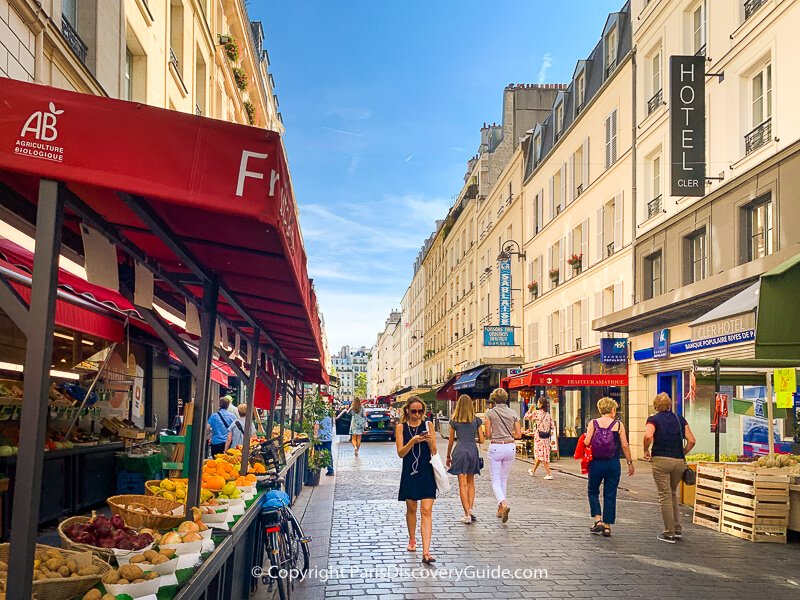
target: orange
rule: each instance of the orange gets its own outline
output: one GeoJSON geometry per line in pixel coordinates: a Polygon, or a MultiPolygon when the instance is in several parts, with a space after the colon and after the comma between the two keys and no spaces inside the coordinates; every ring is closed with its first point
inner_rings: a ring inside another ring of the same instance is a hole
{"type": "Polygon", "coordinates": [[[207,489],[214,491],[218,491],[222,489],[226,482],[224,478],[218,475],[210,475],[207,480],[207,489]]]}

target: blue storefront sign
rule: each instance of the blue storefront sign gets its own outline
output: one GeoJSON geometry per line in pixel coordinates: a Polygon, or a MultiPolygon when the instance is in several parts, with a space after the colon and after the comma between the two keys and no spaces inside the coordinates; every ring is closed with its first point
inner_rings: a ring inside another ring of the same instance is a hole
{"type": "MultiPolygon", "coordinates": [[[[693,340],[686,340],[668,344],[668,351],[669,355],[681,354],[726,345],[751,341],[755,339],[755,330],[748,330],[710,338],[692,341],[693,340]]],[[[655,343],[653,348],[648,348],[640,350],[634,352],[634,360],[638,361],[665,357],[656,355],[655,343]]]]}
{"type": "Polygon", "coordinates": [[[670,355],[669,338],[669,329],[663,329],[653,333],[653,358],[659,359],[666,358],[670,355]]]}
{"type": "Polygon", "coordinates": [[[627,338],[601,338],[600,342],[600,357],[602,363],[613,364],[627,363],[627,338]]]}
{"type": "Polygon", "coordinates": [[[500,261],[499,268],[499,326],[507,326],[511,325],[511,261],[508,259],[500,261]]]}
{"type": "Polygon", "coordinates": [[[514,328],[510,326],[484,326],[484,346],[514,346],[514,328]]]}

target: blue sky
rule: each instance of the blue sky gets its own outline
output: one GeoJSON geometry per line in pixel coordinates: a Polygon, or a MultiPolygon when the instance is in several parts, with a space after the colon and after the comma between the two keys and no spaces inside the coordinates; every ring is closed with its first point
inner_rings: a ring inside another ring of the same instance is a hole
{"type": "Polygon", "coordinates": [[[607,14],[622,7],[623,0],[500,0],[496,2],[471,0],[254,0],[249,3],[251,18],[263,21],[271,66],[286,130],[286,145],[309,263],[325,319],[331,353],[345,344],[371,346],[391,309],[398,307],[412,276],[413,261],[437,218],[442,218],[462,186],[467,159],[476,152],[482,122],[501,121],[502,89],[509,83],[567,83],[577,60],[586,56],[599,39],[607,14]]]}

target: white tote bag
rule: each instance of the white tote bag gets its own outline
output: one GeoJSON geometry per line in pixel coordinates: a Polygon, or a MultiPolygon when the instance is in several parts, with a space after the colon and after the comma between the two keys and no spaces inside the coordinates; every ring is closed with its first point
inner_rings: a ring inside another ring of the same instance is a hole
{"type": "MultiPolygon", "coordinates": [[[[432,454],[430,462],[433,470],[437,488],[440,492],[446,493],[450,491],[450,484],[445,467],[438,452],[436,454],[432,454]]],[[[428,423],[427,429],[429,434],[436,435],[431,430],[429,421],[428,423]]]]}

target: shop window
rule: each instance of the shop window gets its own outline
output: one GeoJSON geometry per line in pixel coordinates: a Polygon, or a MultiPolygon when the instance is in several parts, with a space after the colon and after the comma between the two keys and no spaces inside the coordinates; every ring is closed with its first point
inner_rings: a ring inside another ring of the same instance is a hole
{"type": "Polygon", "coordinates": [[[644,300],[656,297],[662,293],[662,256],[661,251],[658,251],[644,258],[644,300]]]}
{"type": "Polygon", "coordinates": [[[583,433],[583,423],[582,394],[581,390],[566,390],[564,393],[564,425],[563,436],[577,438],[583,433]]]}

